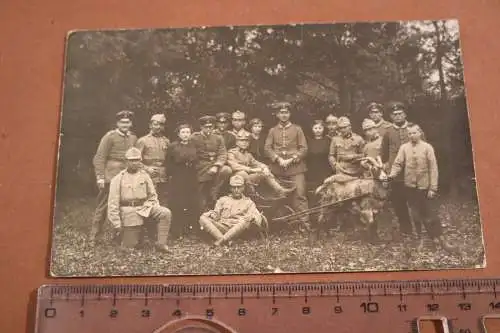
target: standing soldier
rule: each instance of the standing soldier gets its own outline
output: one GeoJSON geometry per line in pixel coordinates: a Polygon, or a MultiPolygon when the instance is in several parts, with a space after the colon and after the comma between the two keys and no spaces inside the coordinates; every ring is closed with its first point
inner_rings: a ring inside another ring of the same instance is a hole
{"type": "Polygon", "coordinates": [[[329,161],[332,168],[337,174],[344,174],[349,176],[358,177],[361,175],[360,161],[364,156],[363,150],[365,143],[362,137],[352,132],[350,120],[346,117],[340,117],[338,120],[338,135],[332,139],[330,147],[329,157],[329,161]]]}
{"type": "Polygon", "coordinates": [[[382,138],[387,130],[387,129],[391,127],[391,123],[383,119],[383,106],[380,104],[375,102],[371,102],[367,107],[369,119],[373,120],[375,124],[375,127],[378,131],[382,138]]]}
{"type": "MultiPolygon", "coordinates": [[[[406,116],[404,104],[400,102],[394,102],[390,104],[391,116],[393,122],[392,126],[388,128],[382,139],[381,153],[382,161],[385,166],[386,172],[390,171],[401,145],[409,141],[408,130],[408,126],[413,125],[406,120],[406,116]]],[[[391,184],[390,200],[392,204],[397,217],[401,234],[408,236],[412,234],[412,226],[409,213],[407,194],[405,190],[403,177],[400,174],[399,177],[395,177],[391,184]]],[[[418,233],[421,228],[416,220],[415,228],[418,233]]],[[[422,132],[422,140],[424,138],[422,132]]]]}
{"type": "Polygon", "coordinates": [[[127,161],[127,168],[112,178],[110,186],[108,204],[108,218],[115,230],[117,236],[121,236],[120,242],[123,247],[130,248],[134,248],[138,244],[145,219],[156,222],[157,230],[157,240],[155,245],[158,250],[164,252],[170,252],[167,245],[167,241],[171,220],[171,213],[169,209],[160,205],[153,182],[148,173],[141,168],[141,152],[136,148],[131,148],[126,152],[125,157],[127,161]]]}
{"type": "Polygon", "coordinates": [[[130,131],[132,127],[133,112],[124,110],[116,113],[117,128],[106,133],[101,140],[96,153],[93,159],[93,163],[97,180],[97,185],[99,189],[99,193],[97,197],[97,206],[93,217],[89,240],[93,244],[102,234],[104,221],[106,220],[109,189],[110,180],[126,167],[125,160],[125,154],[127,150],[135,145],[137,140],[137,136],[130,131]]]}
{"type": "Polygon", "coordinates": [[[169,139],[164,134],[164,128],[166,120],[165,116],[162,114],[156,114],[151,117],[150,124],[150,133],[138,139],[137,144],[137,148],[141,151],[144,168],[149,174],[155,185],[159,200],[161,205],[166,205],[167,189],[167,177],[165,165],[166,155],[167,149],[170,143],[169,139]]]}
{"type": "Polygon", "coordinates": [[[204,230],[215,238],[213,246],[217,247],[226,242],[229,242],[236,237],[249,228],[254,224],[259,227],[262,225],[262,217],[255,204],[251,199],[243,195],[245,181],[241,176],[235,175],[230,178],[231,194],[228,196],[224,196],[217,200],[216,204],[213,210],[206,212],[201,215],[199,222],[202,230],[204,230]]]}
{"type": "Polygon", "coordinates": [[[265,164],[256,160],[248,150],[250,141],[250,135],[242,132],[240,133],[236,139],[236,143],[237,147],[229,150],[228,153],[228,164],[236,175],[238,175],[245,179],[246,184],[252,187],[259,185],[264,180],[278,195],[283,197],[294,189],[286,189],[281,186],[265,164]]]}
{"type": "Polygon", "coordinates": [[[232,127],[233,127],[230,132],[230,133],[234,135],[235,139],[240,133],[246,133],[250,134],[244,127],[246,123],[246,117],[245,113],[239,110],[236,110],[232,115],[232,127]]]}
{"type": "Polygon", "coordinates": [[[338,118],[334,115],[332,114],[330,114],[326,117],[325,122],[327,128],[327,132],[326,135],[329,139],[333,139],[333,137],[337,136],[338,132],[337,131],[338,118]]]}
{"type": "Polygon", "coordinates": [[[365,136],[366,143],[363,150],[366,157],[369,157],[376,161],[378,166],[382,167],[381,152],[382,137],[379,132],[374,121],[370,119],[365,119],[362,123],[362,128],[364,132],[365,136]]]}
{"type": "MultiPolygon", "coordinates": [[[[264,149],[267,156],[271,162],[270,168],[272,173],[281,179],[295,183],[296,190],[292,195],[292,208],[297,212],[308,210],[308,202],[306,194],[306,185],[305,174],[307,167],[304,161],[308,150],[306,138],[301,127],[290,122],[290,107],[289,103],[281,103],[279,111],[277,113],[278,123],[275,127],[271,128],[267,136],[264,149]]],[[[306,229],[309,229],[309,219],[307,215],[302,215],[301,221],[306,229]]]]}
{"type": "Polygon", "coordinates": [[[229,132],[229,121],[231,117],[232,116],[228,113],[222,112],[216,114],[216,125],[215,134],[219,134],[223,137],[226,148],[228,150],[235,147],[235,138],[233,134],[229,132]]]}
{"type": "Polygon", "coordinates": [[[211,116],[202,116],[199,120],[201,128],[200,132],[193,133],[192,137],[192,141],[196,149],[197,155],[196,169],[199,186],[200,206],[201,212],[207,211],[209,205],[216,201],[220,194],[221,188],[231,175],[232,170],[226,165],[227,159],[227,151],[224,144],[223,138],[219,135],[213,133],[215,121],[215,117],[211,116]]]}

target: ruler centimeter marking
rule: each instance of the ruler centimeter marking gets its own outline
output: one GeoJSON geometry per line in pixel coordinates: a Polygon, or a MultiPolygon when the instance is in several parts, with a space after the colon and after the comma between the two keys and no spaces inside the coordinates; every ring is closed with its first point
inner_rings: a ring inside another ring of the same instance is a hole
{"type": "MultiPolygon", "coordinates": [[[[449,280],[371,281],[302,283],[212,284],[170,285],[43,285],[38,292],[37,322],[36,333],[62,333],[70,330],[75,333],[85,333],[97,327],[104,331],[118,329],[123,332],[139,332],[135,325],[144,325],[144,332],[157,332],[158,327],[175,320],[189,320],[193,315],[213,323],[217,320],[227,323],[236,330],[223,332],[251,332],[257,329],[263,332],[268,328],[275,332],[289,332],[291,328],[286,325],[294,325],[320,333],[333,331],[340,332],[362,331],[375,332],[397,332],[390,329],[402,329],[401,333],[419,332],[419,324],[429,319],[447,325],[445,329],[434,332],[467,333],[500,333],[500,304],[497,300],[496,286],[500,283],[500,279],[457,279],[449,280]],[[498,330],[485,330],[485,318],[498,319],[498,330]],[[273,322],[284,326],[281,331],[273,322]]],[[[165,329],[161,333],[171,332],[165,329]]]]}

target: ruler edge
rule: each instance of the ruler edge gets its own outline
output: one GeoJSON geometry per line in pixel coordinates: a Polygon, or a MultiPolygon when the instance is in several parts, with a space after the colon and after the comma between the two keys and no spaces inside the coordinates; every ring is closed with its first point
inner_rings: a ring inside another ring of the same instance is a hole
{"type": "Polygon", "coordinates": [[[467,277],[469,278],[414,279],[362,280],[348,280],[318,281],[306,282],[302,281],[292,282],[242,282],[234,283],[230,282],[212,283],[150,283],[146,282],[142,283],[59,283],[47,283],[40,285],[37,289],[37,305],[39,300],[42,299],[43,292],[52,288],[58,288],[62,289],[69,288],[109,288],[122,287],[127,288],[136,287],[141,288],[148,287],[152,288],[157,287],[170,287],[174,288],[191,287],[204,287],[208,288],[212,286],[228,287],[231,286],[238,288],[247,286],[264,287],[280,286],[284,287],[293,286],[312,286],[333,285],[364,286],[369,287],[375,285],[406,284],[431,285],[453,283],[463,286],[468,282],[480,285],[491,285],[500,284],[500,277],[477,278],[473,277],[467,277]]]}

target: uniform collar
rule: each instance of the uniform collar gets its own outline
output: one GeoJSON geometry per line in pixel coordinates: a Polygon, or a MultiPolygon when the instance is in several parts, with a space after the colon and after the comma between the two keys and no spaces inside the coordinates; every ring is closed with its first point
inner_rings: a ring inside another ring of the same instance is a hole
{"type": "Polygon", "coordinates": [[[128,131],[125,133],[122,132],[118,129],[114,130],[121,136],[125,137],[130,135],[130,131],[128,131]]]}
{"type": "Polygon", "coordinates": [[[408,125],[408,121],[405,121],[405,123],[403,125],[399,126],[394,123],[393,124],[394,128],[398,129],[402,129],[407,127],[408,125]]]}
{"type": "Polygon", "coordinates": [[[280,123],[278,123],[278,126],[283,129],[290,127],[292,123],[289,121],[284,125],[280,123]]]}
{"type": "Polygon", "coordinates": [[[342,135],[342,138],[347,139],[349,139],[353,137],[353,132],[350,132],[346,135],[342,135]]]}
{"type": "Polygon", "coordinates": [[[382,126],[385,122],[386,121],[382,118],[378,123],[375,123],[375,126],[378,127],[382,126]]]}

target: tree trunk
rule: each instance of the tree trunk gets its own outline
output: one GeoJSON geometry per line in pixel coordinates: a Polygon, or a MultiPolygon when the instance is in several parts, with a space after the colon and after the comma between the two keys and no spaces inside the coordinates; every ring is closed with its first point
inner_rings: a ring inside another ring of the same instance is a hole
{"type": "Polygon", "coordinates": [[[452,136],[454,118],[448,103],[448,97],[443,63],[444,57],[443,39],[446,32],[446,28],[443,22],[433,21],[436,34],[436,65],[438,73],[438,79],[440,94],[440,106],[444,128],[444,135],[443,140],[445,140],[443,147],[445,147],[446,155],[445,161],[446,165],[443,169],[443,178],[448,186],[448,190],[451,197],[456,197],[458,193],[457,181],[455,178],[455,169],[458,161],[453,161],[453,134],[452,136]]]}

